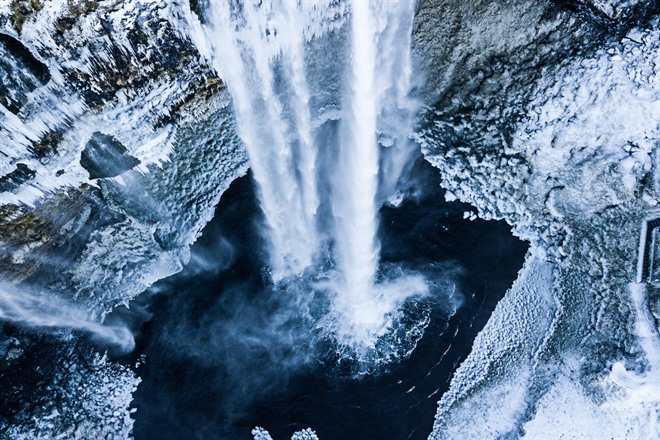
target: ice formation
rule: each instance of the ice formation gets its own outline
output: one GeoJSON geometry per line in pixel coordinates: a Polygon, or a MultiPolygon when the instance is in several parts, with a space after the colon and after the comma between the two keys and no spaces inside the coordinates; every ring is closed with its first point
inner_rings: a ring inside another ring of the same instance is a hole
{"type": "MultiPolygon", "coordinates": [[[[313,430],[308,428],[308,429],[303,430],[295,432],[291,438],[291,440],[319,440],[316,434],[313,430]]],[[[252,432],[253,437],[254,435],[254,440],[273,440],[269,433],[264,429],[260,427],[256,427],[252,432]]]]}
{"type": "MultiPolygon", "coordinates": [[[[659,133],[660,94],[657,59],[658,44],[657,15],[648,24],[620,24],[621,29],[612,36],[604,35],[597,21],[576,23],[565,10],[544,24],[561,35],[599,35],[599,45],[564,59],[559,43],[541,41],[511,15],[506,5],[497,10],[483,10],[484,17],[497,17],[489,31],[500,35],[505,47],[493,47],[488,55],[496,60],[477,82],[464,87],[473,93],[499,82],[501,91],[490,90],[492,104],[486,103],[470,116],[454,104],[436,108],[431,124],[421,131],[419,139],[428,160],[439,167],[451,194],[478,207],[481,218],[506,218],[516,233],[532,242],[533,248],[515,286],[509,291],[474,344],[471,354],[455,373],[450,390],[441,399],[432,438],[560,437],[565,438],[656,438],[659,396],[654,392],[657,351],[657,330],[649,332],[649,307],[653,302],[653,284],[635,284],[639,233],[643,218],[656,210],[658,197],[657,156],[659,133]],[[561,54],[562,60],[554,67],[531,74],[523,66],[527,63],[537,64],[561,54]],[[523,99],[503,91],[523,84],[533,91],[523,99]],[[498,56],[509,45],[519,53],[508,61],[498,56]],[[552,44],[556,52],[544,52],[545,44],[552,44]],[[480,423],[474,423],[474,413],[480,414],[480,423]]],[[[457,47],[480,44],[475,40],[459,37],[457,47]]],[[[525,11],[530,18],[544,9],[531,5],[525,11]]],[[[627,14],[645,9],[630,4],[627,14]]],[[[438,87],[451,89],[451,79],[438,87]]]]}

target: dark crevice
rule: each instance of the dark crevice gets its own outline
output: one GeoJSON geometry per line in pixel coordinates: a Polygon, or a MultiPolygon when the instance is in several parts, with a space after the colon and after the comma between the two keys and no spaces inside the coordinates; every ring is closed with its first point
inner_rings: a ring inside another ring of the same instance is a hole
{"type": "Polygon", "coordinates": [[[553,0],[552,3],[560,8],[579,15],[586,21],[590,21],[616,38],[621,38],[634,27],[648,28],[652,23],[660,14],[660,2],[640,2],[619,14],[615,9],[615,16],[611,16],[587,1],[581,0],[553,0]]]}
{"type": "Polygon", "coordinates": [[[95,132],[91,137],[81,155],[80,163],[83,168],[88,171],[90,175],[90,179],[94,179],[117,176],[127,171],[140,164],[140,160],[128,154],[125,146],[112,136],[104,134],[100,132],[95,132]]]}
{"type": "Polygon", "coordinates": [[[207,9],[209,0],[189,0],[190,9],[198,18],[202,24],[206,24],[205,13],[203,12],[207,9]]]}
{"type": "Polygon", "coordinates": [[[0,193],[5,192],[12,191],[17,188],[22,184],[27,181],[31,179],[35,176],[36,172],[23,163],[16,164],[15,170],[1,177],[0,178],[0,193]]]}
{"type": "Polygon", "coordinates": [[[38,60],[20,41],[8,35],[0,33],[0,104],[13,113],[18,114],[27,101],[29,93],[47,83],[50,79],[50,74],[47,66],[38,60]]]}
{"type": "Polygon", "coordinates": [[[11,36],[0,33],[0,42],[11,55],[23,63],[30,72],[43,84],[45,84],[50,81],[51,76],[47,65],[40,61],[18,40],[11,36]]]}

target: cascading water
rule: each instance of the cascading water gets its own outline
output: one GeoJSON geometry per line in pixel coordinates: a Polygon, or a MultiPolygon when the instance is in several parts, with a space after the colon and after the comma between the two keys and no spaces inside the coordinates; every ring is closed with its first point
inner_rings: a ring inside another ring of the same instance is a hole
{"type": "Polygon", "coordinates": [[[280,284],[308,278],[308,290],[323,290],[332,296],[333,311],[323,321],[325,326],[342,344],[369,347],[392,326],[394,313],[409,296],[427,292],[421,277],[399,275],[394,282],[379,274],[378,213],[380,202],[392,192],[408,161],[411,143],[408,139],[416,106],[411,98],[410,38],[415,2],[376,2],[357,1],[347,4],[331,1],[325,3],[282,1],[268,2],[211,1],[208,6],[206,33],[213,62],[232,94],[238,132],[248,152],[267,226],[272,279],[280,284]],[[313,56],[312,51],[322,51],[323,56],[313,56]],[[334,59],[345,60],[332,66],[334,59]]]}
{"type": "Polygon", "coordinates": [[[311,139],[311,120],[307,105],[308,96],[305,88],[302,33],[300,29],[276,35],[276,26],[287,23],[291,26],[302,26],[293,2],[281,2],[279,9],[268,3],[260,7],[250,2],[243,7],[233,2],[212,2],[209,13],[212,21],[212,38],[215,61],[232,94],[239,134],[248,151],[252,169],[259,184],[261,204],[268,223],[273,278],[277,280],[298,273],[311,264],[318,240],[315,228],[315,218],[318,202],[314,169],[316,152],[311,139]],[[287,88],[294,115],[286,114],[281,94],[276,91],[277,79],[274,67],[276,58],[289,74],[290,83],[287,88]]]}

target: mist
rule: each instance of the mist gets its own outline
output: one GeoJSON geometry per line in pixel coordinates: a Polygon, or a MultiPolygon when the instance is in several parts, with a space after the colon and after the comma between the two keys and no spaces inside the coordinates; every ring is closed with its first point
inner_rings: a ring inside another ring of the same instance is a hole
{"type": "Polygon", "coordinates": [[[94,341],[125,352],[132,351],[135,345],[133,334],[125,325],[106,325],[91,318],[88,312],[82,308],[57,297],[50,292],[44,292],[28,287],[19,287],[3,283],[0,286],[0,320],[24,327],[35,331],[50,331],[68,329],[88,334],[94,341]]]}

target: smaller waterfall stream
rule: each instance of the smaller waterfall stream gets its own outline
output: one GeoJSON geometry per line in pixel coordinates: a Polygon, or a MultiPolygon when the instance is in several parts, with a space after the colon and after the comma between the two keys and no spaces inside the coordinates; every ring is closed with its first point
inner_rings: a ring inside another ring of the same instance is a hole
{"type": "Polygon", "coordinates": [[[373,2],[357,1],[347,4],[274,0],[256,3],[229,1],[209,2],[206,33],[215,67],[226,82],[232,96],[238,132],[248,152],[267,226],[266,236],[269,246],[271,277],[278,284],[304,279],[309,291],[324,290],[332,298],[333,310],[323,321],[329,332],[346,345],[369,347],[392,326],[394,313],[409,296],[427,292],[422,277],[398,275],[393,282],[379,274],[378,214],[380,202],[392,192],[409,159],[411,148],[410,134],[416,105],[411,99],[410,36],[414,11],[414,2],[373,2]],[[334,66],[331,60],[342,60],[334,66]]]}

